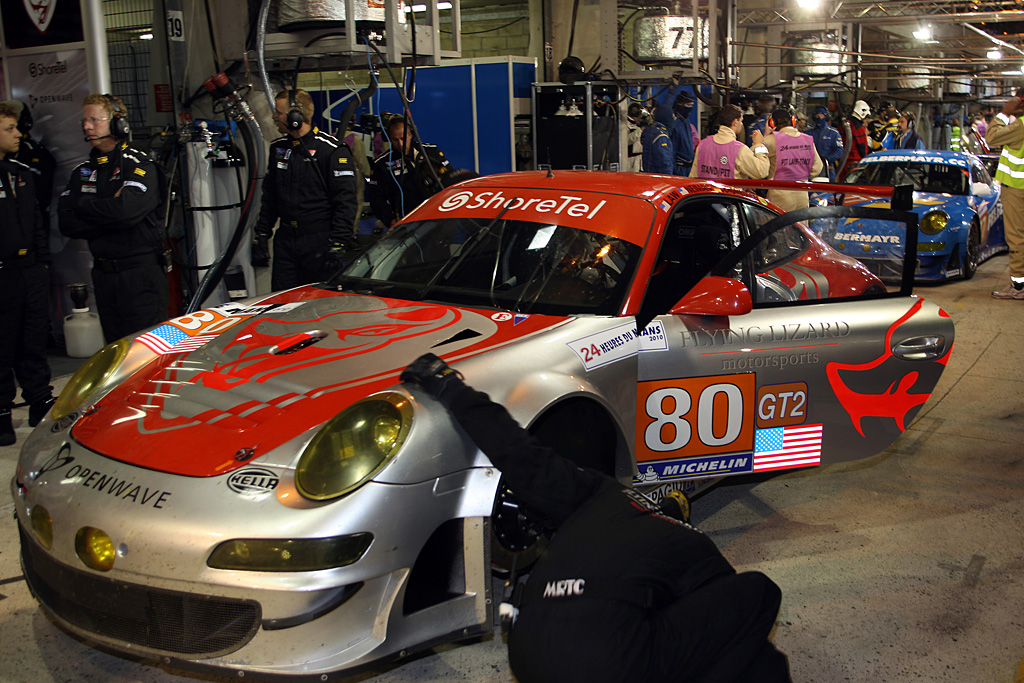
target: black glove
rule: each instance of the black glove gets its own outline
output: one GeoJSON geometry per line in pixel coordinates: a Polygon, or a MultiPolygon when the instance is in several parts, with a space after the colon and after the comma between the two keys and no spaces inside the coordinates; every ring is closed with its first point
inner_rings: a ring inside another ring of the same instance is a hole
{"type": "Polygon", "coordinates": [[[401,373],[400,378],[402,382],[413,382],[419,384],[429,393],[443,403],[445,397],[450,398],[453,393],[452,388],[463,384],[463,379],[461,374],[436,355],[427,353],[415,360],[401,373]]]}
{"type": "Polygon", "coordinates": [[[345,256],[348,251],[347,247],[343,242],[332,240],[328,249],[324,257],[324,277],[327,278],[332,275],[345,264],[345,256]]]}
{"type": "Polygon", "coordinates": [[[270,264],[269,241],[269,236],[265,235],[256,235],[253,240],[251,247],[250,262],[253,267],[268,267],[270,264]]]}

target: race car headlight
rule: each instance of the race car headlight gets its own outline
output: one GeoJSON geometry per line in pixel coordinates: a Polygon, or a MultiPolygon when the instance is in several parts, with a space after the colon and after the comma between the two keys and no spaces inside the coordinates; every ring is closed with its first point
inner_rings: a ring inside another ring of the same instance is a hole
{"type": "Polygon", "coordinates": [[[221,543],[214,550],[207,563],[211,568],[247,571],[290,572],[323,570],[350,565],[360,559],[369,547],[373,539],[373,534],[365,532],[338,537],[314,539],[236,539],[221,543]]]}
{"type": "Polygon", "coordinates": [[[108,571],[112,569],[115,561],[116,553],[113,541],[107,533],[94,527],[83,527],[76,533],[75,546],[76,553],[86,566],[99,571],[108,571]]]}
{"type": "Polygon", "coordinates": [[[51,549],[53,542],[53,524],[51,516],[46,508],[41,505],[36,505],[31,508],[30,515],[31,526],[39,541],[45,549],[51,549]]]}
{"type": "Polygon", "coordinates": [[[67,415],[80,409],[88,400],[104,383],[119,366],[126,356],[130,345],[129,340],[121,339],[106,346],[96,353],[77,370],[54,403],[51,414],[53,420],[59,420],[67,415]]]}
{"type": "Polygon", "coordinates": [[[934,235],[939,233],[945,229],[949,221],[949,215],[943,211],[937,210],[929,212],[922,217],[920,224],[920,230],[927,235],[934,235]]]}
{"type": "Polygon", "coordinates": [[[342,496],[358,487],[382,469],[399,450],[411,427],[413,411],[409,400],[401,394],[387,393],[362,400],[349,407],[327,422],[304,449],[296,467],[295,480],[297,489],[304,497],[314,500],[327,500],[342,496]]]}

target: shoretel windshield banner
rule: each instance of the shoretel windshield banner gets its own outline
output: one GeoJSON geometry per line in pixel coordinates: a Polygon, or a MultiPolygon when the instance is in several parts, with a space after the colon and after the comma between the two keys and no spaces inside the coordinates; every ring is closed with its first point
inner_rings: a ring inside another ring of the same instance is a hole
{"type": "Polygon", "coordinates": [[[0,11],[2,11],[4,34],[4,46],[7,50],[80,42],[84,40],[83,28],[79,0],[0,0],[0,11]]]}

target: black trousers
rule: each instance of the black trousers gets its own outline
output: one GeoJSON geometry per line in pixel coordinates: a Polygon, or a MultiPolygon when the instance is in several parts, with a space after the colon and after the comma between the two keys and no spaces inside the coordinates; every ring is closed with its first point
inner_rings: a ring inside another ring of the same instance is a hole
{"type": "Polygon", "coordinates": [[[639,682],[750,683],[784,683],[790,681],[788,660],[767,640],[779,611],[782,591],[766,576],[757,572],[723,575],[666,606],[645,609],[631,604],[598,599],[586,601],[543,601],[525,606],[509,637],[509,656],[512,669],[520,683],[561,683],[565,681],[639,682]]]}
{"type": "Polygon", "coordinates": [[[50,277],[48,268],[41,263],[25,268],[0,268],[0,379],[0,407],[11,407],[16,396],[15,375],[22,390],[22,399],[29,403],[37,403],[51,397],[50,372],[46,355],[46,346],[50,328],[50,308],[49,303],[50,277]]]}
{"type": "Polygon", "coordinates": [[[92,273],[95,299],[105,339],[109,343],[144,329],[154,327],[168,318],[169,287],[166,273],[154,256],[152,264],[146,264],[113,273],[104,272],[94,267],[92,273]]]}
{"type": "Polygon", "coordinates": [[[273,241],[273,256],[271,282],[271,291],[278,291],[324,280],[324,259],[329,243],[327,231],[296,235],[289,227],[281,227],[276,230],[273,241]]]}

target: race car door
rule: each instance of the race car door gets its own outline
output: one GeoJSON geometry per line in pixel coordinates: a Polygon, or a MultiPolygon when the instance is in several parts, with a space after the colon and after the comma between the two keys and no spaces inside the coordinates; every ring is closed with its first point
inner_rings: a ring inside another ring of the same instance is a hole
{"type": "Polygon", "coordinates": [[[671,264],[653,275],[637,324],[647,326],[639,357],[635,447],[639,484],[813,466],[867,457],[883,450],[905,430],[938,381],[953,343],[953,323],[940,308],[910,294],[916,253],[916,217],[908,212],[847,207],[816,207],[778,216],[765,207],[739,199],[705,196],[680,205],[671,219],[659,254],[659,262],[671,264]],[[904,274],[882,281],[854,260],[827,246],[829,235],[842,234],[842,225],[859,217],[887,221],[904,232],[904,274]],[[700,306],[670,305],[671,313],[653,315],[652,307],[661,307],[679,292],[676,288],[712,294],[700,306]],[[680,275],[664,279],[673,266],[680,275]]]}

